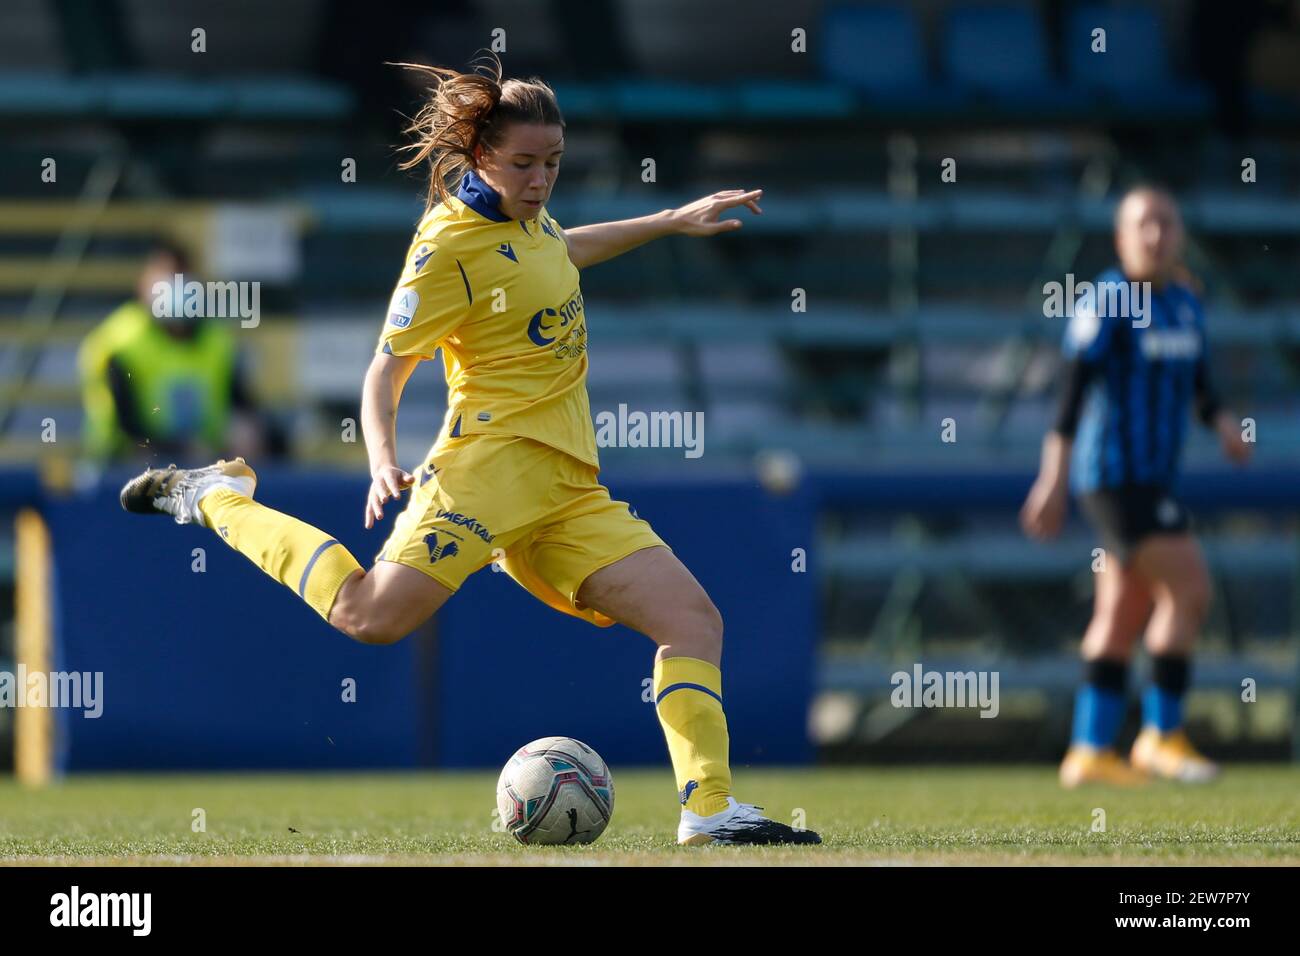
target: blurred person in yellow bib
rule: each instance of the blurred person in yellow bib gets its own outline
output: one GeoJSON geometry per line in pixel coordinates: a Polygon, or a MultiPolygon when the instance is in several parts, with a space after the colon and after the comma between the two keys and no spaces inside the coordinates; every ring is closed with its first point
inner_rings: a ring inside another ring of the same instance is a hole
{"type": "Polygon", "coordinates": [[[177,245],[159,242],[150,253],[138,281],[136,297],[117,308],[83,340],[77,355],[84,405],[83,449],[89,457],[102,461],[162,454],[210,457],[217,454],[253,455],[263,451],[263,435],[237,351],[234,337],[222,318],[187,314],[181,304],[185,279],[192,271],[187,253],[177,245]]]}

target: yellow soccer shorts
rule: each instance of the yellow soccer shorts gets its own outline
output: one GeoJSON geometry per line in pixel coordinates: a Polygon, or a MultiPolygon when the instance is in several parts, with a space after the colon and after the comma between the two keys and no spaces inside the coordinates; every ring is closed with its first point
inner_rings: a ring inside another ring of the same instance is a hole
{"type": "Polygon", "coordinates": [[[550,607],[606,628],[615,621],[576,602],[577,591],[588,576],[641,549],[666,545],[646,521],[635,516],[627,503],[611,500],[608,490],[597,482],[597,469],[568,454],[527,438],[490,434],[477,434],[439,440],[415,474],[410,500],[377,558],[417,568],[455,593],[468,576],[494,561],[525,589],[550,607]]]}

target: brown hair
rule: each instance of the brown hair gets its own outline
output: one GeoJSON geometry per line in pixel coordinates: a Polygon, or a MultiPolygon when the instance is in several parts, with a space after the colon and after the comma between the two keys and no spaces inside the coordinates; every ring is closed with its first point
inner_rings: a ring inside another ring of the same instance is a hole
{"type": "Polygon", "coordinates": [[[465,171],[475,167],[475,147],[495,148],[503,141],[508,126],[515,122],[565,126],[553,89],[539,78],[502,80],[502,65],[494,54],[465,74],[448,68],[406,63],[394,64],[423,74],[433,80],[430,97],[405,130],[415,141],[399,148],[413,154],[398,165],[405,170],[430,160],[431,168],[425,213],[447,198],[465,171]]]}

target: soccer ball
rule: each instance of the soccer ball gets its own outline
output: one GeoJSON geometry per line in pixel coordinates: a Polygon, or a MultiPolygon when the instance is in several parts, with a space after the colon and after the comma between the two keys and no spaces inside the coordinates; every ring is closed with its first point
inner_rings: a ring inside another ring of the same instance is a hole
{"type": "Polygon", "coordinates": [[[580,741],[567,737],[553,736],[535,740],[516,751],[502,770],[497,786],[497,806],[501,823],[522,843],[531,845],[582,844],[594,842],[605,829],[612,815],[614,800],[614,784],[606,764],[595,751],[580,741]]]}

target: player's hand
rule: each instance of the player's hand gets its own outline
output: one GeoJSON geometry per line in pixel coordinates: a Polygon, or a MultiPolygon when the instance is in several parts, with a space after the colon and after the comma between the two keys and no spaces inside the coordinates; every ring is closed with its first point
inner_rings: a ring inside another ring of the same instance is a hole
{"type": "Polygon", "coordinates": [[[756,214],[763,213],[756,201],[762,197],[763,189],[749,190],[732,189],[721,191],[694,201],[671,212],[676,233],[693,236],[710,236],[740,228],[742,223],[739,219],[719,220],[719,215],[729,209],[743,205],[756,214]]]}
{"type": "Polygon", "coordinates": [[[365,527],[370,530],[376,522],[383,520],[383,503],[389,499],[400,499],[403,490],[414,482],[414,476],[395,465],[389,465],[381,468],[374,473],[367,499],[365,517],[365,527]]]}
{"type": "Polygon", "coordinates": [[[1219,413],[1215,420],[1215,427],[1223,452],[1228,459],[1236,464],[1245,464],[1249,461],[1252,451],[1251,443],[1244,441],[1241,432],[1241,425],[1235,416],[1225,411],[1219,413]]]}
{"type": "Polygon", "coordinates": [[[1063,525],[1067,509],[1068,499],[1065,486],[1057,481],[1047,480],[1040,477],[1034,484],[1020,512],[1020,521],[1022,528],[1027,535],[1040,540],[1055,537],[1060,531],[1063,525]]]}

